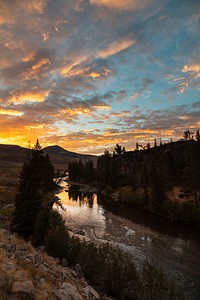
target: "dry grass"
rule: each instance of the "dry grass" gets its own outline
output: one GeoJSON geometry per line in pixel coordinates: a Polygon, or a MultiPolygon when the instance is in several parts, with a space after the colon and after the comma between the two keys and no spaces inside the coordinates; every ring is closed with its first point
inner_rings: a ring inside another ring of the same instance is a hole
{"type": "MultiPolygon", "coordinates": [[[[59,278],[52,276],[51,272],[48,272],[38,266],[33,264],[22,257],[16,258],[12,255],[8,255],[8,252],[2,247],[0,247],[0,289],[1,293],[0,295],[0,299],[9,299],[13,284],[15,280],[19,281],[24,280],[22,281],[30,280],[33,282],[35,289],[35,299],[38,300],[47,299],[53,286],[58,286],[58,282],[59,278]]],[[[19,249],[21,248],[26,249],[26,254],[35,254],[36,252],[32,245],[28,243],[14,235],[1,231],[0,232],[0,241],[5,244],[16,244],[19,249]]],[[[51,266],[56,266],[56,261],[44,253],[40,253],[42,260],[51,266]]]]}
{"type": "Polygon", "coordinates": [[[167,195],[170,201],[175,201],[179,203],[188,202],[192,202],[193,200],[193,199],[192,195],[187,195],[182,191],[182,187],[178,186],[176,186],[170,191],[169,191],[167,195]]]}

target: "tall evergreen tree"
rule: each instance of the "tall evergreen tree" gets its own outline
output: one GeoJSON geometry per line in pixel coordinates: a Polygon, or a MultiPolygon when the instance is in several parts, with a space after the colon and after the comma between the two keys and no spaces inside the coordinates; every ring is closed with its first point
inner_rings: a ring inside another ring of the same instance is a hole
{"type": "Polygon", "coordinates": [[[19,186],[15,199],[15,207],[12,224],[12,229],[21,236],[27,239],[34,235],[35,227],[36,220],[41,208],[42,204],[42,200],[46,192],[53,190],[54,184],[53,180],[54,174],[54,169],[47,155],[44,155],[42,148],[37,140],[36,144],[32,150],[31,155],[24,164],[20,175],[20,179],[19,186]]]}
{"type": "Polygon", "coordinates": [[[198,129],[195,134],[195,138],[197,142],[198,141],[199,143],[200,139],[200,136],[199,129],[198,129]]]}

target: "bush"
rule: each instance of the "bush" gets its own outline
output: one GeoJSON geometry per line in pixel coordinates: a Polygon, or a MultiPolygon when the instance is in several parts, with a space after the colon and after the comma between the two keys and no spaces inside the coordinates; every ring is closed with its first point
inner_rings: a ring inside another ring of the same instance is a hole
{"type": "Polygon", "coordinates": [[[189,224],[200,224],[200,209],[195,207],[194,203],[188,202],[178,203],[180,202],[174,201],[168,201],[168,213],[172,220],[182,221],[183,222],[189,224]]]}
{"type": "Polygon", "coordinates": [[[111,194],[115,191],[114,190],[110,185],[107,185],[104,191],[106,195],[107,194],[111,194]]]}
{"type": "Polygon", "coordinates": [[[144,300],[154,299],[165,300],[169,299],[170,300],[179,300],[184,299],[182,294],[176,291],[174,284],[168,279],[162,270],[151,263],[147,260],[146,260],[140,273],[140,277],[142,288],[141,298],[144,300]]]}
{"type": "Polygon", "coordinates": [[[50,215],[49,224],[49,228],[46,233],[44,239],[44,245],[46,250],[48,254],[54,257],[58,257],[61,259],[67,256],[69,241],[69,236],[67,231],[66,230],[63,219],[62,218],[58,212],[51,210],[50,215]]]}

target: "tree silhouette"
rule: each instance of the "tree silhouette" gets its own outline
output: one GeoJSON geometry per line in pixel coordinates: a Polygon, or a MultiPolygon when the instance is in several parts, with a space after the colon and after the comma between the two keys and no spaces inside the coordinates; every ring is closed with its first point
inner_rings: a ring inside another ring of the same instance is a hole
{"type": "Polygon", "coordinates": [[[114,153],[112,154],[119,155],[120,155],[124,153],[125,152],[125,148],[123,147],[122,149],[122,146],[118,144],[117,143],[114,149],[114,153]]]}
{"type": "MultiPolygon", "coordinates": [[[[12,229],[21,236],[27,239],[34,235],[35,227],[36,220],[42,206],[42,200],[45,194],[50,191],[55,187],[53,180],[54,176],[54,168],[51,163],[48,155],[44,155],[42,148],[38,140],[32,150],[31,155],[23,165],[22,170],[20,174],[20,178],[19,187],[15,199],[15,209],[13,214],[12,229]]],[[[53,204],[52,200],[51,207],[53,204]]]]}
{"type": "Polygon", "coordinates": [[[195,138],[197,142],[198,141],[199,143],[200,139],[200,134],[198,129],[195,134],[195,138]]]}
{"type": "Polygon", "coordinates": [[[194,132],[192,132],[188,129],[185,131],[184,132],[183,136],[185,140],[189,140],[194,138],[193,137],[194,132]]]}

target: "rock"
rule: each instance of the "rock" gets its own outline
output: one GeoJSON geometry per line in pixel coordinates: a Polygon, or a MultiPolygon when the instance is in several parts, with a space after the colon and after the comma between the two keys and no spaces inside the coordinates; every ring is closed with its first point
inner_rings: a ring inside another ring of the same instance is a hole
{"type": "Polygon", "coordinates": [[[15,252],[17,247],[16,244],[12,243],[8,243],[10,244],[4,244],[3,248],[8,252],[15,252]]]}
{"type": "Polygon", "coordinates": [[[83,290],[87,300],[100,300],[100,297],[98,293],[90,286],[86,286],[83,290]]]}
{"type": "Polygon", "coordinates": [[[84,236],[85,236],[85,232],[82,230],[78,230],[74,233],[84,236]]]}
{"type": "Polygon", "coordinates": [[[50,265],[45,262],[43,264],[45,268],[50,269],[51,269],[50,265]]]}
{"type": "Polygon", "coordinates": [[[45,250],[45,246],[38,246],[37,249],[38,250],[42,252],[46,251],[45,250]]]}
{"type": "Polygon", "coordinates": [[[61,262],[61,266],[66,267],[68,266],[68,263],[66,259],[64,258],[62,258],[61,262]]]}
{"type": "Polygon", "coordinates": [[[42,262],[43,264],[43,259],[41,257],[37,252],[34,256],[35,258],[35,265],[39,266],[42,262]]]}
{"type": "Polygon", "coordinates": [[[22,282],[16,281],[13,286],[12,291],[12,293],[19,297],[20,299],[27,300],[33,300],[35,299],[34,292],[34,287],[32,281],[28,281],[22,282]]]}
{"type": "Polygon", "coordinates": [[[65,296],[61,291],[57,289],[53,289],[51,292],[51,294],[54,298],[52,299],[61,300],[72,300],[70,299],[65,297],[65,296]]]}
{"type": "Polygon", "coordinates": [[[60,259],[61,258],[57,257],[53,259],[58,263],[56,264],[60,264],[60,259]]]}
{"type": "Polygon", "coordinates": [[[65,282],[61,285],[60,289],[53,289],[52,291],[52,295],[58,300],[83,300],[82,296],[80,294],[77,290],[77,288],[70,283],[65,282]]]}
{"type": "Polygon", "coordinates": [[[75,271],[69,268],[66,267],[65,266],[61,272],[63,278],[66,279],[69,277],[77,277],[77,275],[75,271]]]}
{"type": "Polygon", "coordinates": [[[26,253],[27,252],[27,248],[24,246],[18,245],[17,248],[17,250],[21,252],[22,253],[26,253]]]}
{"type": "Polygon", "coordinates": [[[80,279],[84,277],[84,275],[81,267],[80,264],[76,264],[74,268],[74,270],[77,274],[80,279]]]}
{"type": "Polygon", "coordinates": [[[43,261],[39,254],[37,253],[33,254],[28,254],[25,258],[26,260],[31,262],[33,264],[39,266],[43,261]]]}
{"type": "Polygon", "coordinates": [[[10,235],[10,232],[8,230],[1,228],[0,230],[0,234],[9,235],[10,235]]]}

